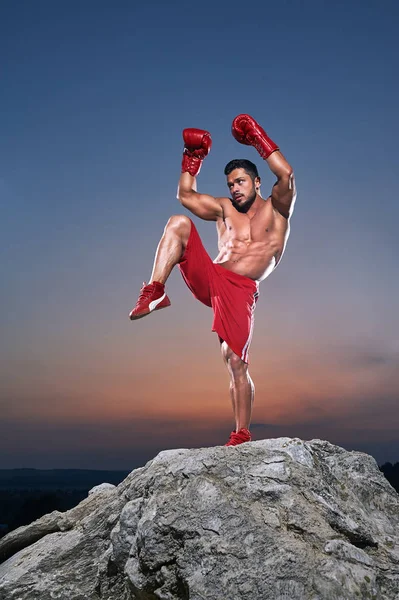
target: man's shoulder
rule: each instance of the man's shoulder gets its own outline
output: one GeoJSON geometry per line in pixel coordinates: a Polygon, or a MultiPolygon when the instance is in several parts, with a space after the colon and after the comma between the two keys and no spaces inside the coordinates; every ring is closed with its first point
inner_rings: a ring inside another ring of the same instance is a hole
{"type": "Polygon", "coordinates": [[[231,204],[231,200],[229,198],[225,197],[216,197],[216,200],[222,205],[229,204],[229,205],[231,204]]]}
{"type": "Polygon", "coordinates": [[[216,200],[221,207],[222,209],[222,219],[224,219],[226,214],[226,210],[231,206],[231,201],[229,198],[225,197],[215,197],[216,200]]]}

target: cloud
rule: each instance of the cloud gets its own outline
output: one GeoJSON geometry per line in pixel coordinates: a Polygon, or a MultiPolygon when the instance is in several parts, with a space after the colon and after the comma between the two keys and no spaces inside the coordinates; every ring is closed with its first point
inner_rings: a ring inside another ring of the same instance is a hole
{"type": "Polygon", "coordinates": [[[393,323],[389,330],[378,330],[375,323],[370,323],[369,329],[365,328],[364,333],[360,333],[355,327],[348,326],[344,331],[338,330],[339,336],[324,339],[320,338],[306,345],[299,358],[305,357],[304,364],[311,362],[315,365],[320,365],[328,363],[333,368],[337,366],[341,369],[350,370],[372,369],[387,366],[399,366],[399,345],[397,341],[399,330],[393,323]]]}
{"type": "Polygon", "coordinates": [[[340,362],[348,368],[357,369],[372,369],[382,367],[393,367],[397,368],[399,365],[399,352],[392,350],[374,348],[376,349],[358,348],[354,347],[352,348],[345,348],[340,358],[341,358],[340,362]]]}

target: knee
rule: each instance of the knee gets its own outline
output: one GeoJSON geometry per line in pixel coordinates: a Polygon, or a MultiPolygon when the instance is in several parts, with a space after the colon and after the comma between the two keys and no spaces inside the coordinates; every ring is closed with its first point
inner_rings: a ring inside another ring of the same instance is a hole
{"type": "Polygon", "coordinates": [[[234,380],[247,379],[248,366],[240,357],[233,353],[229,360],[229,364],[231,375],[234,380]]]}
{"type": "Polygon", "coordinates": [[[220,345],[223,358],[226,364],[228,364],[229,359],[232,354],[233,354],[232,351],[227,344],[227,343],[220,338],[221,346],[220,345]]]}
{"type": "Polygon", "coordinates": [[[175,228],[186,227],[190,225],[190,219],[185,215],[172,215],[169,219],[166,225],[166,227],[171,228],[175,228]]]}
{"type": "Polygon", "coordinates": [[[187,216],[183,215],[174,215],[169,218],[164,231],[171,230],[179,234],[188,235],[190,231],[191,227],[191,221],[187,216]]]}
{"type": "Polygon", "coordinates": [[[229,370],[231,376],[233,380],[237,380],[243,378],[247,378],[248,374],[248,365],[237,355],[233,352],[225,342],[223,342],[221,347],[224,360],[229,370]]]}

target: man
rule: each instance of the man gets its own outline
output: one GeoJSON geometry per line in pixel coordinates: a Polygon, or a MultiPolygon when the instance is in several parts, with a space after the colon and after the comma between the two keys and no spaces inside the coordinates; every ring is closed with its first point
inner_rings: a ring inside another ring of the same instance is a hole
{"type": "Polygon", "coordinates": [[[255,165],[247,160],[232,160],[226,167],[227,184],[231,197],[216,198],[196,191],[196,177],[211,147],[211,137],[207,131],[186,128],[182,133],[185,144],[178,193],[181,204],[199,218],[217,223],[219,254],[213,262],[203,246],[193,222],[184,215],[172,216],[166,226],[156,253],[152,274],[148,285],[143,285],[136,305],[129,315],[133,321],[171,304],[165,292],[165,283],[174,267],[178,264],[184,280],[195,297],[214,310],[213,330],[218,333],[223,358],[230,375],[230,393],[235,420],[235,428],[225,446],[234,446],[251,440],[249,429],[254,398],[254,386],[248,371],[248,353],[253,331],[254,313],[259,283],[273,271],[281,260],[289,234],[289,222],[293,209],[296,195],[293,171],[277,146],[255,120],[244,113],[235,118],[232,125],[232,134],[238,142],[255,147],[277,178],[270,195],[265,201],[260,192],[261,180],[255,165]]]}

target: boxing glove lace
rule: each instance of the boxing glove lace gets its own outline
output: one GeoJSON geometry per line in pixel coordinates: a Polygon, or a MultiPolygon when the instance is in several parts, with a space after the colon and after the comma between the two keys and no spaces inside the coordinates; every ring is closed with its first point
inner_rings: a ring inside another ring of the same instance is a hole
{"type": "Polygon", "coordinates": [[[201,168],[202,162],[209,152],[211,148],[212,142],[210,133],[204,130],[193,128],[183,129],[184,149],[182,163],[182,172],[189,172],[193,177],[197,176],[201,168]]]}

